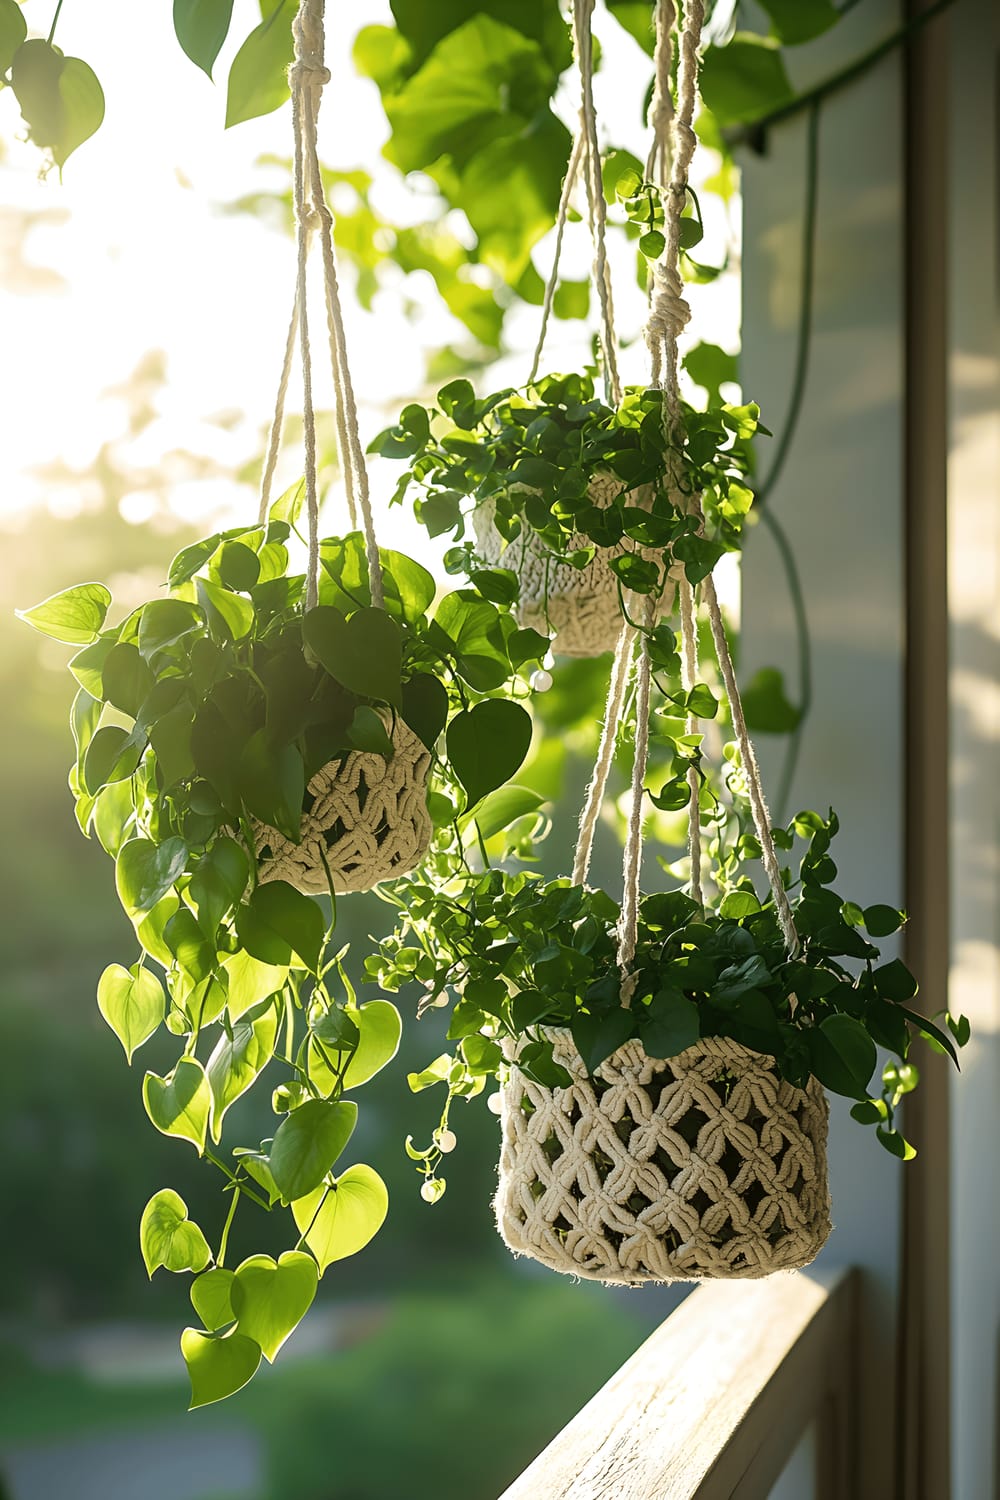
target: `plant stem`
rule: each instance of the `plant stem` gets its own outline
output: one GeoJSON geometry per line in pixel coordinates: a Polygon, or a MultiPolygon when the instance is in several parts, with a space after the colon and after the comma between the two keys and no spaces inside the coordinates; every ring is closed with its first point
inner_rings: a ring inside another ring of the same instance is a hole
{"type": "Polygon", "coordinates": [[[52,44],[57,25],[63,4],[63,0],[57,0],[57,3],[47,40],[48,45],[52,44]]]}
{"type": "Polygon", "coordinates": [[[229,1235],[240,1196],[239,1186],[234,1182],[231,1189],[232,1197],[229,1209],[222,1233],[216,1264],[219,1269],[223,1268],[229,1235]]]}
{"type": "Polygon", "coordinates": [[[761,510],[762,523],[770,530],[783,565],[795,620],[799,675],[799,720],[788,739],[775,805],[775,813],[778,823],[785,820],[789,795],[800,752],[804,727],[812,702],[812,665],[811,644],[805,600],[795,555],[786,533],[769,508],[761,510]]]}
{"type": "MultiPolygon", "coordinates": [[[[900,45],[905,43],[920,29],[948,8],[955,0],[938,0],[857,59],[829,77],[758,120],[750,122],[728,136],[730,146],[758,137],[759,133],[784,120],[792,117],[813,104],[821,101],[859,78],[900,45]]],[[[849,10],[857,0],[852,0],[852,5],[843,7],[849,10]]]]}
{"type": "Polygon", "coordinates": [[[788,407],[783,428],[769,471],[757,490],[757,504],[763,508],[779,479],[793,442],[801,413],[807,380],[811,340],[818,196],[820,104],[818,100],[811,104],[807,132],[806,163],[806,186],[801,248],[802,264],[796,356],[788,407]]]}

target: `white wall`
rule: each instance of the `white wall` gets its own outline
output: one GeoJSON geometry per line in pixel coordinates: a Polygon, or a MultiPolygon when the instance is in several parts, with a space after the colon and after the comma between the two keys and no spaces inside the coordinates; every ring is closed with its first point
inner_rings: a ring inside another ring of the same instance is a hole
{"type": "Polygon", "coordinates": [[[1000,324],[998,317],[1000,153],[997,140],[1000,69],[1000,15],[991,0],[962,0],[951,15],[950,160],[952,176],[950,338],[949,575],[952,676],[951,715],[952,1006],[970,1016],[974,1035],[963,1056],[962,1076],[952,1084],[952,1362],[953,1500],[992,1500],[997,1496],[998,1341],[1000,1337],[1000,1005],[1000,877],[998,870],[1000,735],[1000,324]]]}
{"type": "MultiPolygon", "coordinates": [[[[859,902],[902,900],[903,645],[902,504],[903,342],[900,65],[896,55],[824,105],[821,122],[819,207],[814,326],[806,400],[794,447],[770,504],[789,534],[801,571],[812,632],[814,699],[788,810],[834,806],[841,818],[838,891],[859,902]]],[[[848,1116],[847,1101],[833,1100],[831,1130],[834,1233],[822,1258],[828,1263],[855,1263],[866,1271],[861,1359],[863,1481],[857,1500],[892,1490],[891,1390],[902,1167],[848,1116]]],[[[765,157],[742,153],[745,186],[743,383],[746,397],[760,402],[766,424],[778,433],[788,401],[798,316],[806,125],[801,116],[770,131],[765,157]]],[[[790,686],[796,681],[792,611],[777,552],[766,530],[758,527],[745,551],[741,674],[745,681],[760,665],[782,665],[790,686]]],[[[888,0],[867,0],[825,40],[801,51],[800,82],[822,77],[894,29],[899,8],[888,0]]],[[[775,785],[780,753],[765,735],[760,747],[767,779],[775,785]]]]}

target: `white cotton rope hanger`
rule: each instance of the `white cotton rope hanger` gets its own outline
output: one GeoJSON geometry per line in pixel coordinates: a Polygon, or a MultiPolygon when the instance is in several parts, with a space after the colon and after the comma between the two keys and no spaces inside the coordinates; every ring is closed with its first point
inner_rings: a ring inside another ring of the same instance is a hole
{"type": "MultiPolygon", "coordinates": [[[[663,175],[672,143],[670,178],[664,201],[665,248],[653,271],[653,288],[646,336],[651,355],[652,383],[663,391],[667,452],[676,454],[680,419],[677,340],[689,318],[678,263],[680,220],[686,200],[687,177],[696,142],[692,123],[697,93],[698,49],[704,9],[702,0],[688,0],[678,42],[678,102],[675,114],[670,101],[671,39],[677,13],[672,0],[658,0],[656,15],[655,83],[652,110],[655,139],[648,166],[663,175]]],[[[752,817],[784,941],[790,954],[799,951],[799,941],[781,873],[756,757],[749,734],[712,576],[703,583],[710,626],[746,776],[752,817]]],[[[622,1004],[628,1005],[635,984],[631,969],[637,941],[642,835],[642,805],[648,754],[648,718],[651,671],[645,635],[638,653],[636,672],[636,749],[632,780],[632,803],[623,861],[624,892],[619,932],[619,967],[623,977],[622,1004]]],[[[573,879],[585,882],[596,824],[612,761],[615,738],[623,707],[632,644],[623,634],[613,667],[600,749],[582,817],[573,879]]],[[[694,591],[684,578],[680,586],[683,682],[690,689],[697,675],[697,647],[694,591]]],[[[692,895],[702,903],[698,771],[690,768],[689,844],[692,866],[692,895]]],[[[700,502],[691,496],[689,506],[701,521],[700,502]]],[[[646,599],[646,625],[652,620],[653,602],[646,599]]]]}
{"type": "Polygon", "coordinates": [[[273,476],[281,439],[285,403],[296,341],[301,350],[308,552],[305,608],[314,608],[318,597],[319,553],[315,417],[312,388],[312,365],[307,306],[307,267],[311,235],[318,228],[321,247],[329,345],[335,395],[334,408],[351,524],[355,528],[359,509],[361,514],[372,604],[384,608],[384,592],[370,499],[367,470],[359,430],[356,399],[349,365],[333,238],[333,218],[324,194],[317,142],[317,119],[324,85],[331,79],[324,62],[324,0],[302,0],[293,24],[294,58],[288,73],[292,99],[294,148],[293,187],[297,255],[296,288],[262,478],[259,521],[266,522],[273,476]]]}

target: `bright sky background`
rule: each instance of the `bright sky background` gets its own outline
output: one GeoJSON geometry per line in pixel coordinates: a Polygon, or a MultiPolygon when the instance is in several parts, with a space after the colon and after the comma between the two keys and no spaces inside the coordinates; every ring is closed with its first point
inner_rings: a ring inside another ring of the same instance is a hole
{"type": "MultiPolygon", "coordinates": [[[[67,54],[84,56],[101,78],[107,101],[106,123],[69,159],[63,178],[38,179],[39,152],[14,138],[24,130],[13,94],[0,92],[0,138],[12,143],[0,171],[0,317],[4,350],[0,368],[0,515],[9,526],[33,506],[53,502],[34,469],[58,456],[76,469],[88,465],[102,443],[124,432],[124,405],[113,394],[152,349],[167,354],[167,386],[157,397],[157,422],[119,451],[140,473],[173,449],[196,451],[231,472],[256,453],[271,407],[293,288],[293,249],[290,239],[245,215],[227,216],[218,206],[269,181],[255,159],[264,152],[291,153],[290,109],[224,131],[225,81],[231,56],[260,16],[254,0],[237,0],[231,38],[215,67],[215,87],[184,57],[172,33],[170,0],[101,0],[101,5],[66,0],[55,39],[67,54]],[[41,216],[25,241],[24,260],[47,271],[33,279],[18,262],[21,215],[41,216]],[[228,430],[209,419],[228,410],[246,414],[228,430]]],[[[388,131],[374,84],[356,77],[349,58],[352,39],[363,24],[391,21],[387,0],[329,6],[327,59],[335,73],[321,112],[320,154],[333,167],[364,166],[377,175],[377,204],[399,223],[421,216],[422,204],[378,154],[388,131]]],[[[348,302],[348,335],[365,441],[423,390],[424,351],[460,335],[427,280],[427,310],[414,322],[404,318],[397,298],[382,294],[370,316],[348,302]]],[[[605,17],[601,32],[606,66],[597,83],[603,142],[646,153],[640,118],[649,65],[631,39],[605,17]]],[[[171,494],[171,510],[188,520],[236,523],[254,513],[253,496],[223,475],[179,483],[171,494]]],[[[738,310],[738,278],[721,287],[691,289],[698,336],[734,347],[738,310]]],[[[524,381],[537,328],[538,309],[523,308],[508,323],[513,353],[497,369],[497,385],[524,381]]],[[[545,368],[568,368],[586,358],[588,329],[554,321],[545,368]]],[[[634,338],[643,314],[629,251],[616,278],[621,330],[634,338]]],[[[566,275],[585,277],[590,257],[582,224],[567,236],[566,275]]],[[[30,35],[47,32],[55,0],[24,0],[30,35]]],[[[396,511],[391,521],[394,544],[417,550],[421,534],[396,511]]],[[[140,491],[127,499],[126,519],[149,520],[152,505],[140,491]]],[[[642,342],[625,352],[625,379],[643,378],[642,342]]],[[[375,494],[387,494],[400,469],[387,463],[375,479],[375,494]]],[[[278,477],[297,478],[301,460],[288,452],[278,477]]],[[[58,496],[60,508],[95,502],[97,496],[58,496]]],[[[535,264],[545,275],[552,244],[536,247],[535,264]]],[[[318,404],[326,404],[331,385],[324,370],[318,380],[318,404]]],[[[329,503],[323,521],[334,531],[337,519],[329,503]]]]}

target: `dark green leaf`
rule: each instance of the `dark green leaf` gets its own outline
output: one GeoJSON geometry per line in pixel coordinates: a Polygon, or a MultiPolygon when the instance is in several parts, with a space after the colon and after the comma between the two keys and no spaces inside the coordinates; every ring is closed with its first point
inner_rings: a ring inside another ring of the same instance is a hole
{"type": "Polygon", "coordinates": [[[176,36],[186,55],[211,78],[213,66],[228,33],[234,0],[173,0],[173,23],[176,36]]]}
{"type": "Polygon", "coordinates": [[[760,0],[761,6],[771,19],[775,36],[785,45],[797,45],[811,40],[827,31],[837,23],[840,13],[831,0],[760,0]]]}
{"type": "Polygon", "coordinates": [[[135,771],[141,752],[129,733],[118,726],[104,726],[96,731],[87,748],[83,762],[83,787],[93,796],[107,783],[126,779],[135,771]]]}
{"type": "Polygon", "coordinates": [[[801,719],[801,711],[787,699],[782,672],[774,668],[761,668],[741,690],[742,703],[748,727],[752,732],[781,734],[794,732],[801,719]]]}
{"type": "Polygon", "coordinates": [[[177,642],[193,631],[204,629],[204,618],[201,611],[194,605],[175,599],[153,600],[143,607],[139,625],[138,646],[140,653],[148,659],[177,642]]]}
{"type": "Polygon", "coordinates": [[[373,608],[358,609],[348,620],[333,606],[320,605],[307,613],[303,621],[303,633],[307,644],[330,675],[345,688],[361,697],[385,701],[397,708],[402,707],[401,684],[402,637],[398,624],[384,611],[373,608]]]}
{"type": "Polygon", "coordinates": [[[316,973],[325,934],[325,923],[321,909],[316,902],[284,881],[272,880],[258,886],[237,915],[237,931],[241,944],[251,956],[268,965],[286,965],[296,958],[306,967],[316,973]]]}
{"type": "Polygon", "coordinates": [[[875,904],[864,909],[863,918],[865,927],[870,936],[874,938],[886,937],[898,931],[905,921],[905,914],[892,906],[875,904]]]}
{"type": "Polygon", "coordinates": [[[11,63],[11,82],[32,140],[37,146],[50,149],[57,166],[62,167],[73,152],[98,129],[104,118],[105,103],[102,88],[92,69],[80,59],[65,56],[47,40],[31,39],[20,46],[11,63]]]}
{"type": "Polygon", "coordinates": [[[447,720],[449,703],[447,690],[442,682],[430,673],[420,672],[409,678],[402,686],[402,717],[428,749],[433,750],[447,720]]]}
{"type": "Polygon", "coordinates": [[[662,991],[652,1000],[647,1018],[639,1018],[639,1034],[648,1056],[662,1059],[676,1056],[697,1042],[700,1036],[700,1025],[698,1009],[695,1003],[677,991],[662,991]]]}
{"type": "Polygon", "coordinates": [[[448,727],[447,750],[450,763],[467,794],[467,807],[471,807],[514,775],[523,762],[530,745],[532,728],[530,716],[520,704],[501,699],[488,699],[455,716],[448,727]]]}
{"type": "Polygon", "coordinates": [[[238,766],[238,784],[239,792],[249,812],[293,841],[298,841],[306,781],[304,765],[300,751],[292,744],[272,744],[264,731],[257,731],[246,743],[238,766]]]}
{"type": "Polygon", "coordinates": [[[348,742],[355,750],[379,754],[387,758],[393,755],[393,744],[384,721],[379,712],[367,705],[359,705],[356,709],[347,731],[348,742]]]}
{"type": "Polygon", "coordinates": [[[869,1083],[877,1061],[876,1046],[862,1024],[851,1016],[837,1013],[826,1018],[818,1029],[807,1031],[811,1069],[820,1082],[833,1091],[860,1100],[866,1099],[869,1083]]]}
{"type": "Polygon", "coordinates": [[[571,1023],[572,1036],[589,1075],[593,1075],[599,1065],[634,1034],[634,1019],[629,1009],[619,1005],[608,1011],[596,1014],[577,1012],[571,1023]]]}
{"type": "Polygon", "coordinates": [[[135,646],[129,643],[120,642],[113,646],[104,663],[102,676],[104,698],[114,706],[134,719],[138,718],[140,709],[153,686],[154,680],[151,670],[135,646]]]}

